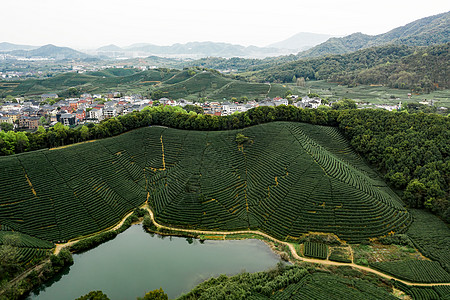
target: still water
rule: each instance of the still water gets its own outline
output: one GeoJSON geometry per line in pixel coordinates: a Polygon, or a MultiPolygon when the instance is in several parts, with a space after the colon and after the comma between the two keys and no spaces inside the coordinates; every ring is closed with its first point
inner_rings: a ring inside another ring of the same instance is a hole
{"type": "Polygon", "coordinates": [[[102,290],[111,300],[134,299],[139,296],[143,297],[146,292],[162,287],[171,299],[181,295],[208,278],[222,274],[236,274],[242,271],[252,272],[263,271],[275,266],[279,261],[279,256],[273,253],[267,245],[260,241],[256,240],[222,241],[206,241],[202,244],[197,239],[189,242],[184,238],[152,236],[145,232],[141,225],[134,225],[111,241],[103,244],[96,248],[82,254],[74,255],[74,264],[59,278],[41,287],[41,291],[32,294],[28,299],[50,300],[59,299],[74,299],[94,290],[102,290]]]}

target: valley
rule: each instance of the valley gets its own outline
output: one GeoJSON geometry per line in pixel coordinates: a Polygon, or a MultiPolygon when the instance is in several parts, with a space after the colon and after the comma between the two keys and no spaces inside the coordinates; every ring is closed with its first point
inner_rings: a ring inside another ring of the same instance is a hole
{"type": "Polygon", "coordinates": [[[44,4],[23,0],[24,9],[12,1],[4,3],[5,38],[10,41],[0,41],[0,300],[31,299],[128,299],[149,300],[245,299],[252,300],[317,299],[359,299],[446,300],[450,294],[450,89],[449,41],[450,13],[443,3],[378,2],[369,9],[357,3],[306,3],[283,1],[270,6],[228,2],[224,5],[176,1],[155,3],[131,0],[125,4],[97,1],[70,6],[51,0],[44,4]]]}

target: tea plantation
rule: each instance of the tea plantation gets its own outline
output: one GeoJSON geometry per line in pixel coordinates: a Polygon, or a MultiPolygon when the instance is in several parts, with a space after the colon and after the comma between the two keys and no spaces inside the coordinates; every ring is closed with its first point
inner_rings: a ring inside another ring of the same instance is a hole
{"type": "Polygon", "coordinates": [[[216,230],[258,229],[279,239],[294,241],[305,232],[333,232],[345,241],[358,242],[371,238],[405,230],[412,219],[396,196],[377,175],[351,148],[336,128],[289,122],[276,122],[232,131],[186,131],[155,126],[138,129],[115,137],[53,150],[43,150],[1,158],[2,171],[0,175],[0,223],[15,231],[48,241],[57,242],[91,234],[114,225],[130,211],[147,201],[154,211],[158,222],[175,227],[216,230]],[[248,138],[240,144],[235,140],[238,132],[248,138]]]}

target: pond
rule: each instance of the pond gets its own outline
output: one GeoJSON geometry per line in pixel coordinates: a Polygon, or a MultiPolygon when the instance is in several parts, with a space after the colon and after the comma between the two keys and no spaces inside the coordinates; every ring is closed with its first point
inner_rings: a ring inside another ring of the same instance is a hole
{"type": "Polygon", "coordinates": [[[144,231],[141,225],[134,225],[119,235],[115,239],[84,253],[74,255],[74,264],[60,276],[31,294],[28,299],[74,299],[94,290],[102,290],[111,299],[136,299],[136,297],[143,297],[146,292],[162,287],[171,299],[189,291],[198,284],[207,279],[222,274],[232,275],[243,271],[252,272],[263,271],[275,266],[281,260],[264,242],[257,240],[239,240],[211,241],[207,240],[202,243],[198,240],[189,240],[185,238],[152,236],[144,231]]]}

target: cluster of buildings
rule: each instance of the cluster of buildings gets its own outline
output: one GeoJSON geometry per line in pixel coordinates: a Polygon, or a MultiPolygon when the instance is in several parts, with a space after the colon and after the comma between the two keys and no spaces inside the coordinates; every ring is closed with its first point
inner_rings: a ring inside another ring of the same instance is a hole
{"type": "Polygon", "coordinates": [[[217,102],[206,102],[201,104],[205,114],[208,114],[222,116],[230,115],[236,112],[244,112],[252,108],[263,106],[271,106],[275,107],[281,105],[287,105],[291,103],[296,107],[305,108],[311,108],[315,109],[319,107],[322,103],[321,99],[317,97],[311,98],[307,96],[301,98],[297,95],[291,95],[288,99],[279,97],[273,98],[267,98],[261,101],[249,101],[245,103],[231,102],[225,102],[221,103],[217,102]]]}
{"type": "Polygon", "coordinates": [[[305,97],[291,96],[290,100],[283,98],[268,98],[262,101],[249,101],[245,103],[231,102],[209,102],[195,103],[184,99],[174,100],[166,98],[162,98],[156,101],[149,99],[144,99],[141,95],[126,96],[122,96],[118,93],[110,93],[105,95],[98,95],[84,94],[77,98],[67,98],[60,101],[57,94],[43,94],[40,101],[23,101],[23,99],[17,98],[17,102],[9,102],[0,107],[0,123],[8,123],[13,124],[14,128],[23,129],[35,130],[41,125],[52,126],[58,122],[68,126],[74,126],[88,122],[97,123],[105,119],[127,114],[135,111],[139,111],[148,106],[159,105],[179,106],[194,105],[200,106],[206,114],[220,116],[230,115],[236,112],[244,112],[252,108],[260,106],[275,106],[292,104],[298,107],[304,107],[317,108],[321,103],[321,99],[305,97]]]}
{"type": "Polygon", "coordinates": [[[40,101],[27,101],[17,98],[17,102],[9,102],[0,107],[0,123],[8,123],[13,124],[14,128],[35,130],[41,125],[53,125],[59,122],[68,126],[73,126],[87,122],[92,122],[97,123],[106,118],[110,118],[129,113],[133,111],[141,111],[145,106],[153,105],[153,101],[148,99],[143,99],[140,95],[114,98],[114,94],[106,95],[112,97],[104,100],[101,95],[84,94],[79,98],[70,98],[58,101],[53,104],[48,104],[49,100],[58,98],[57,94],[43,94],[40,101]]]}

